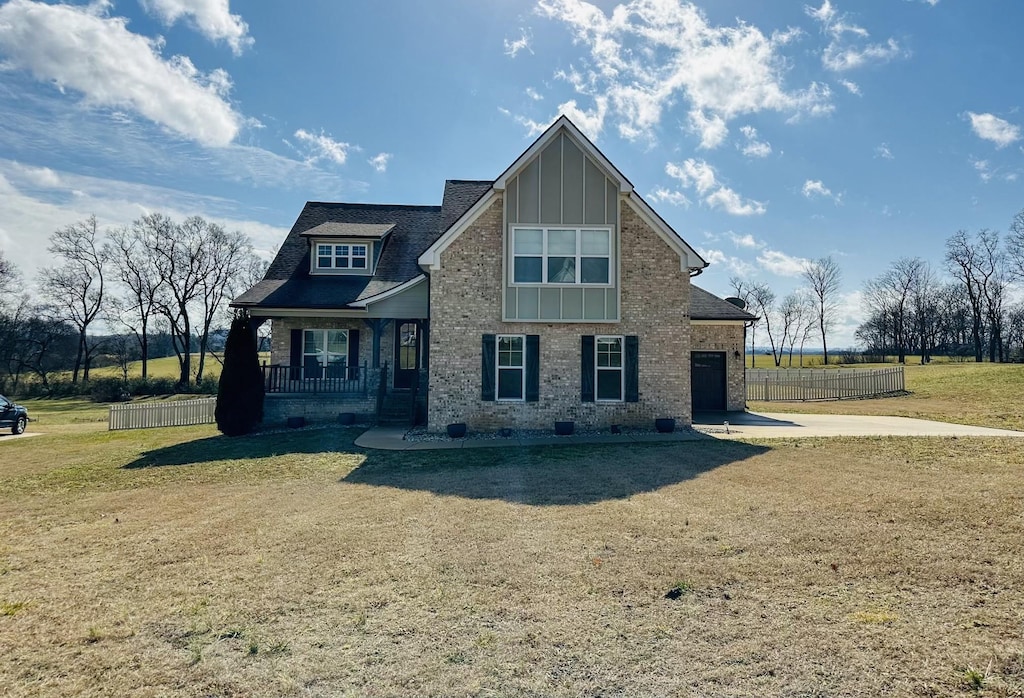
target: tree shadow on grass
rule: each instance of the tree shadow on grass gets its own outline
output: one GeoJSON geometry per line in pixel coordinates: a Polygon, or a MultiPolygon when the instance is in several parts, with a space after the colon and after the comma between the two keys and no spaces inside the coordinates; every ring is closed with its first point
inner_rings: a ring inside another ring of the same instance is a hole
{"type": "Polygon", "coordinates": [[[723,466],[738,463],[768,451],[767,447],[732,441],[699,440],[667,444],[554,446],[513,449],[486,449],[438,451],[370,452],[364,462],[340,481],[344,482],[431,492],[441,495],[478,499],[491,499],[538,506],[589,504],[607,500],[621,499],[686,481],[723,466]]]}
{"type": "Polygon", "coordinates": [[[121,467],[127,469],[188,465],[225,460],[269,458],[294,453],[361,452],[360,448],[353,446],[353,441],[365,429],[357,428],[334,427],[330,428],[295,430],[265,433],[256,433],[239,437],[214,436],[176,444],[147,451],[131,462],[121,467]]]}

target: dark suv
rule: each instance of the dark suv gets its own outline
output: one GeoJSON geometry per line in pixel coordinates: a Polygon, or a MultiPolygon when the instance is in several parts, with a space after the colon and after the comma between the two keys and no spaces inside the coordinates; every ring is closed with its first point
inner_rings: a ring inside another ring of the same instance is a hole
{"type": "Polygon", "coordinates": [[[17,435],[23,433],[26,428],[28,420],[28,416],[26,408],[20,405],[15,404],[2,395],[0,395],[0,428],[11,428],[13,434],[17,435]]]}

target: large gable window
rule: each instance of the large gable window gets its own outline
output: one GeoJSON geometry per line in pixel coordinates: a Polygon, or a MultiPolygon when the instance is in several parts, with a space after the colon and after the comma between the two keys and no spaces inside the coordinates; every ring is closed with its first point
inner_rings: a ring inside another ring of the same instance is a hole
{"type": "Polygon", "coordinates": [[[350,271],[365,272],[369,266],[370,245],[363,243],[316,243],[315,268],[321,271],[350,271]]]}
{"type": "Polygon", "coordinates": [[[575,228],[557,227],[543,228],[513,227],[511,231],[512,239],[512,257],[511,280],[513,284],[588,285],[608,286],[611,282],[612,253],[611,228],[575,228]]]}

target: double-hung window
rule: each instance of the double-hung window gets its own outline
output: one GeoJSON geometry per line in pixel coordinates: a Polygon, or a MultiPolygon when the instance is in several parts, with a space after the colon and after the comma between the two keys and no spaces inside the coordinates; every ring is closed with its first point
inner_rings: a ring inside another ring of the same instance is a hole
{"type": "Polygon", "coordinates": [[[623,367],[623,337],[597,336],[595,344],[595,371],[596,401],[623,401],[624,374],[623,367]]]}
{"type": "Polygon", "coordinates": [[[525,399],[525,337],[521,335],[497,335],[496,340],[497,362],[497,375],[496,396],[498,400],[514,400],[519,401],[525,399]]]}
{"type": "Polygon", "coordinates": [[[369,245],[362,243],[345,243],[341,244],[329,243],[316,243],[316,268],[320,270],[353,270],[362,271],[368,269],[369,251],[369,245]]]}
{"type": "Polygon", "coordinates": [[[612,264],[612,237],[610,228],[522,227],[513,227],[511,231],[512,262],[511,279],[513,284],[594,285],[607,285],[611,284],[612,264]]]}
{"type": "Polygon", "coordinates": [[[344,365],[348,357],[348,334],[347,330],[323,329],[304,329],[303,334],[303,346],[302,350],[303,364],[306,378],[320,377],[324,375],[322,369],[331,366],[339,367],[344,365]]]}

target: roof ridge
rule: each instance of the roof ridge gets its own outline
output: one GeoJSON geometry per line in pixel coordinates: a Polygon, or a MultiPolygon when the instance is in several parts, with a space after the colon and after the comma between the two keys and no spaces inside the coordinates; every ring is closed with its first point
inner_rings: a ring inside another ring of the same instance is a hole
{"type": "Polygon", "coordinates": [[[306,207],[312,206],[338,208],[384,209],[397,210],[441,211],[441,206],[437,205],[388,204],[349,202],[338,202],[306,201],[306,207]]]}

